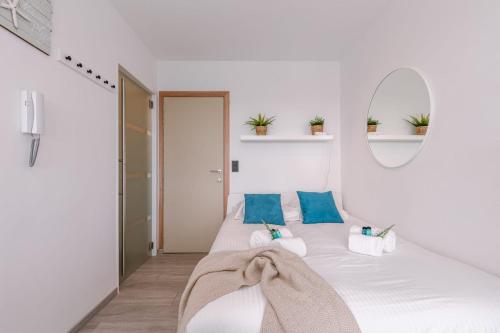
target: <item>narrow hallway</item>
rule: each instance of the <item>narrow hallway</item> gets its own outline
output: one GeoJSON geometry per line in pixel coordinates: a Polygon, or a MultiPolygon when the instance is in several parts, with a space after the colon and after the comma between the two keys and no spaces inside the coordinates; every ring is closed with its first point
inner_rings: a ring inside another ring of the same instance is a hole
{"type": "Polygon", "coordinates": [[[182,292],[192,271],[197,263],[206,254],[200,253],[188,254],[166,254],[151,258],[121,285],[119,295],[104,308],[79,332],[83,333],[146,332],[160,332],[167,333],[176,331],[178,306],[182,292]]]}

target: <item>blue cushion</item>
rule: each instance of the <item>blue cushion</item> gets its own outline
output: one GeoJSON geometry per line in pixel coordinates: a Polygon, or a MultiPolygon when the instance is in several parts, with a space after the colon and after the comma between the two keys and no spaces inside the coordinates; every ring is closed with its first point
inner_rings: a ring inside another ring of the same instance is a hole
{"type": "Polygon", "coordinates": [[[336,207],[332,192],[331,191],[322,193],[316,192],[305,192],[297,191],[303,216],[303,224],[326,223],[344,223],[336,207]]]}
{"type": "Polygon", "coordinates": [[[267,224],[285,225],[281,204],[281,194],[245,194],[245,209],[244,224],[261,224],[263,219],[267,224]]]}

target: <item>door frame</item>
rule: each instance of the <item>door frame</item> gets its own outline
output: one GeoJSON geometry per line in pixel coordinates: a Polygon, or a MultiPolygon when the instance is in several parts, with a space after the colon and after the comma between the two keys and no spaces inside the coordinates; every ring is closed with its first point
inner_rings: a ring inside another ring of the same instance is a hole
{"type": "Polygon", "coordinates": [[[157,239],[158,245],[158,250],[163,250],[164,246],[164,209],[163,205],[164,197],[164,101],[165,97],[223,97],[223,179],[224,183],[223,196],[223,216],[226,217],[227,202],[229,191],[229,148],[230,144],[229,109],[229,91],[159,91],[158,98],[159,98],[158,119],[158,203],[158,229],[158,235],[157,239]]]}

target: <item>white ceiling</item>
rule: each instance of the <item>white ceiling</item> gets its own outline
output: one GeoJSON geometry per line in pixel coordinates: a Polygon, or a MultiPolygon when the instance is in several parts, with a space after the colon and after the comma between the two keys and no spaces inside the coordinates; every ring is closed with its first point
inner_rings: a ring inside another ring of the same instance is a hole
{"type": "Polygon", "coordinates": [[[111,0],[112,3],[158,59],[163,60],[336,60],[344,48],[348,47],[349,43],[365,30],[391,0],[111,0]]]}

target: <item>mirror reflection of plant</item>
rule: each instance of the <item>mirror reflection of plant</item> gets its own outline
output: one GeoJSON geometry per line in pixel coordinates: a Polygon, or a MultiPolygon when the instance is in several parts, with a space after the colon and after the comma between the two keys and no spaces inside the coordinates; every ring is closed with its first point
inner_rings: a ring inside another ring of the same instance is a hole
{"type": "Polygon", "coordinates": [[[315,118],[309,121],[309,123],[311,126],[324,125],[325,119],[325,118],[317,116],[315,118]]]}
{"type": "Polygon", "coordinates": [[[429,125],[430,115],[430,114],[425,115],[423,114],[419,114],[421,115],[416,117],[414,116],[409,116],[410,119],[405,119],[407,122],[415,127],[429,126],[427,125],[429,125]]]}
{"type": "Polygon", "coordinates": [[[381,124],[379,120],[372,118],[374,117],[369,116],[367,120],[367,125],[377,125],[381,124]]]}
{"type": "Polygon", "coordinates": [[[261,126],[268,126],[272,124],[275,120],[275,116],[267,117],[267,116],[260,113],[259,113],[257,117],[249,117],[249,120],[245,122],[245,124],[250,126],[255,129],[256,127],[261,126]]]}

